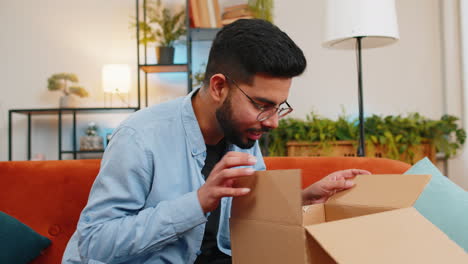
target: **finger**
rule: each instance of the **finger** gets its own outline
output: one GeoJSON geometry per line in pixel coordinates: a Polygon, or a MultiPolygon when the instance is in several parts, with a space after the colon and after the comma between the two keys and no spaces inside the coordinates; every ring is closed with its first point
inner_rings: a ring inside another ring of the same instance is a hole
{"type": "Polygon", "coordinates": [[[236,197],[245,195],[249,193],[250,192],[250,188],[235,188],[223,187],[219,187],[221,188],[217,188],[215,192],[217,197],[221,198],[224,197],[236,197]]]}
{"type": "Polygon", "coordinates": [[[343,190],[348,189],[354,186],[354,182],[351,180],[346,180],[342,179],[344,180],[331,181],[327,181],[323,187],[327,191],[332,193],[336,191],[340,191],[343,190]]]}
{"type": "Polygon", "coordinates": [[[213,179],[214,183],[219,186],[224,185],[229,181],[232,181],[237,178],[249,176],[254,174],[255,170],[251,168],[238,168],[234,169],[225,169],[219,173],[218,172],[218,176],[213,179]]]}
{"type": "Polygon", "coordinates": [[[228,152],[221,160],[221,161],[217,163],[213,169],[213,171],[220,171],[224,169],[229,168],[241,166],[250,166],[255,165],[257,161],[256,157],[251,155],[247,153],[235,152],[228,152]]]}
{"type": "Polygon", "coordinates": [[[370,175],[371,173],[370,171],[359,169],[353,169],[353,173],[356,175],[370,175]]]}
{"type": "Polygon", "coordinates": [[[354,178],[355,176],[360,175],[368,175],[372,174],[370,172],[366,170],[356,169],[350,169],[345,171],[346,173],[343,174],[343,177],[346,179],[354,178]]]}
{"type": "Polygon", "coordinates": [[[244,155],[237,155],[233,156],[231,155],[226,157],[222,159],[222,162],[225,168],[230,168],[240,166],[244,166],[255,165],[257,161],[256,157],[246,153],[241,153],[244,155]]]}

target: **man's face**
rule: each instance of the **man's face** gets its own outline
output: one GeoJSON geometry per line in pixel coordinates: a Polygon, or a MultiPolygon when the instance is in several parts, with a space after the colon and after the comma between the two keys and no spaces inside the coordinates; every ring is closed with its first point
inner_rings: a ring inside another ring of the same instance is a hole
{"type": "MultiPolygon", "coordinates": [[[[216,111],[216,117],[221,130],[228,141],[243,149],[251,148],[260,137],[265,133],[278,126],[278,117],[276,113],[267,119],[260,122],[257,118],[261,111],[231,82],[229,82],[230,86],[228,95],[221,106],[216,111]]],[[[264,107],[277,107],[287,99],[291,82],[291,78],[277,78],[258,74],[254,76],[253,86],[238,83],[239,87],[256,103],[264,107]]]]}

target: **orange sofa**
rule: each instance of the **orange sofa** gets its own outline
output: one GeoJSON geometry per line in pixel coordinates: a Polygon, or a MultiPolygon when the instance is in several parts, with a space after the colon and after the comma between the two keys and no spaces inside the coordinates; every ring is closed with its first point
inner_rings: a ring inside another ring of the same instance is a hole
{"type": "MultiPolygon", "coordinates": [[[[35,259],[32,263],[56,264],[60,262],[67,243],[74,231],[81,211],[86,204],[90,189],[99,169],[100,160],[67,160],[65,161],[22,161],[0,162],[0,184],[2,188],[0,195],[0,210],[16,218],[37,232],[49,238],[52,242],[51,246],[46,249],[41,256],[35,259]]],[[[388,173],[404,173],[411,165],[398,161],[376,158],[314,157],[269,157],[265,159],[267,169],[302,169],[304,187],[337,170],[356,168],[370,170],[373,174],[388,173]]]]}

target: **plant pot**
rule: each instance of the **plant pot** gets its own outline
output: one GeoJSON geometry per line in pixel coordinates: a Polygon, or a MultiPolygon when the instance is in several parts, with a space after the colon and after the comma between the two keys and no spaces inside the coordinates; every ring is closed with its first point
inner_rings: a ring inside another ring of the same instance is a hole
{"type": "Polygon", "coordinates": [[[156,47],[156,57],[159,65],[160,64],[173,64],[174,58],[174,47],[156,47]]]}
{"type": "Polygon", "coordinates": [[[74,97],[69,95],[62,95],[60,98],[59,103],[59,107],[62,108],[72,108],[76,107],[76,101],[74,97]]]}
{"type": "MultiPolygon", "coordinates": [[[[329,148],[325,149],[321,148],[318,142],[301,142],[291,141],[287,143],[287,156],[314,156],[318,157],[323,156],[331,156],[354,157],[356,156],[357,148],[357,142],[353,141],[339,141],[331,142],[329,148]]],[[[392,157],[387,154],[387,150],[385,145],[376,145],[374,149],[368,146],[366,148],[366,157],[384,158],[397,159],[412,164],[421,159],[427,156],[432,162],[436,161],[434,144],[433,145],[426,141],[419,145],[412,146],[411,151],[415,154],[411,158],[406,152],[397,157],[392,157]]]]}

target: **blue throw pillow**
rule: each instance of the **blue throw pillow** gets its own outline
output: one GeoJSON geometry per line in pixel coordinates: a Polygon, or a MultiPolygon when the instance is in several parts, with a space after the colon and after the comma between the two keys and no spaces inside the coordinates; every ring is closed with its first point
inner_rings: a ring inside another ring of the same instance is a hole
{"type": "Polygon", "coordinates": [[[38,256],[42,251],[50,245],[51,241],[47,238],[37,233],[33,230],[16,219],[0,211],[0,263],[13,263],[17,264],[28,263],[38,256]]]}
{"type": "Polygon", "coordinates": [[[405,174],[431,174],[432,178],[419,197],[414,206],[417,210],[449,237],[468,252],[468,192],[464,190],[446,177],[440,172],[436,166],[432,164],[428,158],[424,158],[412,166],[405,174]]]}

